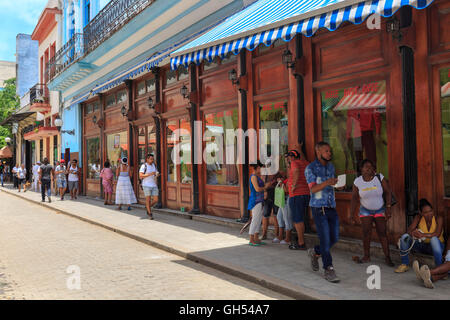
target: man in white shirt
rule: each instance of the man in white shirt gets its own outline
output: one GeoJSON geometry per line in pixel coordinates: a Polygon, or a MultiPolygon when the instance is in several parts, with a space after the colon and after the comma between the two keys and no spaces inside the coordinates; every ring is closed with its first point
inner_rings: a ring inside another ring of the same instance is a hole
{"type": "Polygon", "coordinates": [[[24,185],[24,191],[26,191],[25,183],[26,177],[26,170],[24,164],[21,165],[21,166],[17,168],[18,189],[18,192],[22,191],[21,190],[22,185],[24,185]]]}
{"type": "Polygon", "coordinates": [[[33,190],[36,192],[40,192],[39,175],[39,171],[41,163],[40,161],[37,161],[35,165],[32,167],[33,181],[33,190]]]}
{"type": "Polygon", "coordinates": [[[12,172],[14,188],[18,188],[18,183],[17,172],[19,165],[17,164],[16,163],[12,170],[12,172]]]}
{"type": "Polygon", "coordinates": [[[157,201],[158,193],[158,189],[156,179],[159,175],[159,173],[154,162],[154,154],[147,154],[146,158],[146,162],[141,167],[139,171],[139,178],[142,179],[142,186],[146,200],[146,204],[147,214],[152,221],[153,217],[151,212],[151,208],[157,201]]]}
{"type": "Polygon", "coordinates": [[[70,166],[67,170],[68,174],[68,185],[71,196],[71,200],[77,199],[78,184],[79,178],[80,170],[77,165],[77,159],[73,159],[70,166]]]}

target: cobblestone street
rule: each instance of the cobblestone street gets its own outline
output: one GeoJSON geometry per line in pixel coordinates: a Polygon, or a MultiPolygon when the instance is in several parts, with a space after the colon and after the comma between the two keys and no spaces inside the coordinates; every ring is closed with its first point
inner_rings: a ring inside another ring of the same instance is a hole
{"type": "Polygon", "coordinates": [[[1,207],[0,214],[0,299],[286,299],[286,297],[245,281],[154,248],[104,229],[54,212],[1,192],[0,199],[1,207]],[[69,266],[78,266],[80,270],[81,290],[68,290],[67,279],[73,275],[66,272],[69,266]]]}

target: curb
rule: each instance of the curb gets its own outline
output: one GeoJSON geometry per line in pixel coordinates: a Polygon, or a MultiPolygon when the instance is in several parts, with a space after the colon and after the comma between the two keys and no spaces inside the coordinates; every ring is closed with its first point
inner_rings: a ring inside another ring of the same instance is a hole
{"type": "MultiPolygon", "coordinates": [[[[206,266],[253,283],[265,288],[298,300],[317,300],[324,299],[331,300],[331,297],[321,295],[310,289],[304,288],[297,285],[292,285],[280,279],[275,278],[253,271],[251,273],[246,270],[235,265],[229,264],[223,261],[208,258],[201,254],[189,253],[159,241],[155,241],[103,223],[83,217],[77,215],[51,206],[46,203],[41,202],[24,197],[3,187],[1,190],[8,194],[27,201],[28,202],[39,205],[57,213],[66,215],[91,224],[100,227],[145,244],[170,253],[174,254],[183,258],[206,266]]],[[[182,218],[192,219],[192,217],[187,217],[185,213],[182,218]]]]}

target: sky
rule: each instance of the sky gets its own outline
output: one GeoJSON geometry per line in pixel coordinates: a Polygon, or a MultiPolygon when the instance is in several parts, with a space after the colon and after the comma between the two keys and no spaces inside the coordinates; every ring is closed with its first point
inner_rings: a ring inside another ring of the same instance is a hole
{"type": "Polygon", "coordinates": [[[33,31],[38,21],[40,15],[46,5],[48,0],[0,0],[0,60],[13,61],[15,62],[16,40],[16,36],[18,33],[31,34],[33,31]]]}

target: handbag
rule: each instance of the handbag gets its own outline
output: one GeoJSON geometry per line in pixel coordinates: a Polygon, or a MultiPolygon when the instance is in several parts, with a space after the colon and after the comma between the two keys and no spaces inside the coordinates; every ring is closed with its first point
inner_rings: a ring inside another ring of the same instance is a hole
{"type": "MultiPolygon", "coordinates": [[[[391,190],[391,204],[390,202],[391,207],[397,204],[397,199],[395,197],[393,192],[391,190]]],[[[380,183],[381,185],[382,183],[382,182],[379,174],[376,174],[376,176],[378,179],[380,183]]],[[[384,201],[386,204],[386,198],[384,194],[383,195],[384,201]]]]}
{"type": "Polygon", "coordinates": [[[280,208],[284,208],[285,204],[285,192],[283,187],[281,186],[280,185],[281,182],[279,182],[275,188],[274,204],[280,208]]]}

